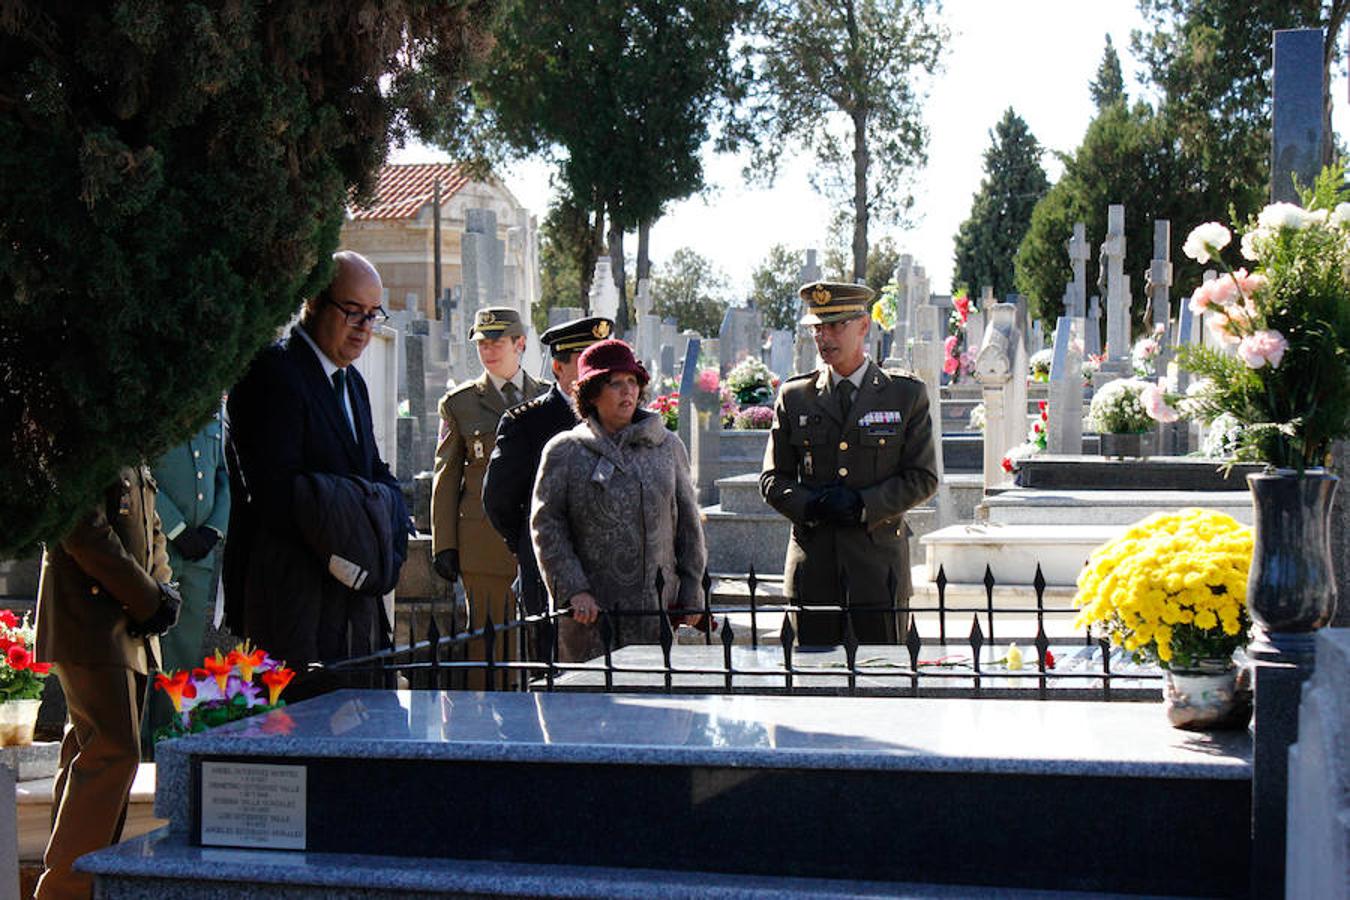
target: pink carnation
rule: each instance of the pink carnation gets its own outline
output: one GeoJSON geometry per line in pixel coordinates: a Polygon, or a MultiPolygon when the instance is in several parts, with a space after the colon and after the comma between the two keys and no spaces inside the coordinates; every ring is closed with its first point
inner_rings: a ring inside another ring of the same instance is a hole
{"type": "Polygon", "coordinates": [[[960,366],[960,362],[956,357],[948,356],[944,359],[943,366],[943,371],[948,375],[955,375],[958,371],[960,366]]]}
{"type": "Polygon", "coordinates": [[[717,370],[712,368],[708,368],[700,371],[696,379],[696,383],[699,390],[708,393],[716,393],[719,389],[719,378],[717,370]]]}
{"type": "Polygon", "coordinates": [[[1287,341],[1279,331],[1263,329],[1241,339],[1237,351],[1239,356],[1248,367],[1258,369],[1269,363],[1272,369],[1278,367],[1286,350],[1289,346],[1287,341]]]}
{"type": "Polygon", "coordinates": [[[946,356],[950,357],[954,356],[958,341],[958,337],[955,335],[950,335],[945,339],[944,346],[944,352],[946,356]]]}
{"type": "Polygon", "coordinates": [[[1179,418],[1178,412],[1167,403],[1165,390],[1166,386],[1166,379],[1159,379],[1157,383],[1149,385],[1142,390],[1140,394],[1141,401],[1150,417],[1161,423],[1167,423],[1176,422],[1179,418]]]}
{"type": "Polygon", "coordinates": [[[1207,325],[1215,338],[1223,344],[1232,344],[1237,342],[1238,338],[1229,331],[1229,318],[1223,314],[1213,313],[1205,320],[1207,325]]]}

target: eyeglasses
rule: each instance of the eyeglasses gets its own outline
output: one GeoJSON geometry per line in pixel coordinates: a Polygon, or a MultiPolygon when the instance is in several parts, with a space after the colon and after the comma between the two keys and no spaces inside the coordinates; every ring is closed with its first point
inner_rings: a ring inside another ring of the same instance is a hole
{"type": "Polygon", "coordinates": [[[354,327],[361,327],[366,324],[371,323],[378,325],[385,323],[390,318],[383,307],[378,307],[373,311],[368,313],[361,310],[351,310],[330,298],[325,297],[324,302],[336,308],[344,317],[347,325],[354,327]]]}

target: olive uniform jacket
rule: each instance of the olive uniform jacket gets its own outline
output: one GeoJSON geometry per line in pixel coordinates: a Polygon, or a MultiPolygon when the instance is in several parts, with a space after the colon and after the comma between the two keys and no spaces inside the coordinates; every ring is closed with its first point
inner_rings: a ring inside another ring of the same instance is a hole
{"type": "MultiPolygon", "coordinates": [[[[482,488],[488,462],[494,448],[498,424],[506,408],[505,400],[484,371],[477,379],[456,386],[445,394],[439,404],[441,425],[435,460],[431,508],[433,554],[449,549],[458,549],[461,572],[511,578],[516,572],[516,562],[505,542],[486,519],[482,501],[482,488]]],[[[548,386],[524,373],[522,401],[531,399],[545,392],[548,386]]]]}
{"type": "MultiPolygon", "coordinates": [[[[845,422],[827,367],[786,380],[778,398],[760,479],[761,492],[767,502],[793,523],[785,567],[785,595],[804,604],[841,605],[840,572],[847,572],[850,602],[856,606],[890,606],[886,585],[893,572],[899,599],[907,599],[911,591],[905,512],[931,497],[938,487],[933,430],[925,385],[911,375],[885,372],[870,360],[845,422]],[[858,491],[864,503],[864,522],[855,526],[808,522],[806,505],[819,490],[840,483],[858,491]]],[[[801,618],[801,644],[839,643],[837,627],[809,631],[801,618]]],[[[856,630],[862,643],[888,642],[887,637],[856,630]]],[[[813,616],[815,625],[826,620],[813,616]]]]}
{"type": "Polygon", "coordinates": [[[158,639],[132,637],[126,630],[131,620],[146,620],[161,604],[160,583],[171,580],[163,533],[156,510],[157,486],[147,466],[123,468],[99,501],[61,541],[47,547],[42,564],[36,624],[36,658],[39,662],[75,664],[90,667],[117,667],[148,675],[147,642],[157,658],[158,639]]]}
{"type": "Polygon", "coordinates": [[[546,393],[508,409],[501,418],[485,475],[482,496],[486,516],[518,559],[520,584],[518,593],[530,614],[542,613],[547,605],[548,596],[534,554],[529,523],[531,498],[544,447],[553,436],[573,428],[578,422],[573,405],[554,384],[546,393]]]}

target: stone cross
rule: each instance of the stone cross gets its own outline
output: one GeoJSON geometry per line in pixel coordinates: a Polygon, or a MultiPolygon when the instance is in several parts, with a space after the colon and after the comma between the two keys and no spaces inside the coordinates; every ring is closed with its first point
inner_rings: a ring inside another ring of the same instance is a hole
{"type": "Polygon", "coordinates": [[[941,528],[954,523],[955,514],[948,486],[945,479],[942,455],[942,414],[941,383],[943,359],[943,342],[946,332],[944,310],[926,303],[921,303],[915,308],[914,326],[916,334],[912,357],[913,370],[925,386],[928,396],[933,438],[938,450],[935,461],[938,478],[938,491],[934,499],[937,516],[936,528],[941,528]]]}
{"type": "Polygon", "coordinates": [[[893,280],[897,288],[897,307],[894,327],[892,331],[892,345],[887,364],[899,368],[908,368],[913,365],[909,351],[911,336],[912,305],[915,299],[910,289],[910,281],[913,271],[913,257],[909,254],[902,254],[893,273],[893,280]]]}
{"type": "Polygon", "coordinates": [[[1106,239],[1101,248],[1101,266],[1106,273],[1107,285],[1107,331],[1106,348],[1107,358],[1101,368],[1117,376],[1126,374],[1130,368],[1130,299],[1128,281],[1124,273],[1125,243],[1125,209],[1123,205],[1113,204],[1108,207],[1108,227],[1106,239]]]}
{"type": "Polygon", "coordinates": [[[975,359],[974,378],[981,386],[986,418],[983,448],[983,476],[986,489],[1008,485],[1012,479],[1002,468],[1002,460],[1008,451],[1025,440],[1027,428],[1027,362],[1024,338],[1017,332],[1017,310],[1012,304],[994,304],[988,311],[989,318],[981,345],[975,359]]]}
{"type": "Polygon", "coordinates": [[[1081,455],[1083,402],[1081,335],[1082,319],[1069,316],[1058,317],[1050,374],[1048,407],[1049,425],[1047,436],[1047,452],[1052,454],[1081,455]]]}
{"type": "Polygon", "coordinates": [[[1084,318],[1086,311],[1086,264],[1090,256],[1090,249],[1085,236],[1085,225],[1081,221],[1074,224],[1072,236],[1067,245],[1067,250],[1073,274],[1073,292],[1065,311],[1068,316],[1076,318],[1084,318]]]}
{"type": "Polygon", "coordinates": [[[1159,375],[1165,375],[1172,358],[1171,333],[1171,304],[1170,291],[1173,275],[1170,259],[1170,220],[1155,220],[1153,258],[1149,268],[1145,273],[1145,292],[1148,298],[1148,306],[1151,313],[1150,320],[1155,334],[1161,329],[1159,354],[1155,360],[1156,370],[1159,375]]]}
{"type": "MultiPolygon", "coordinates": [[[[793,374],[802,373],[815,369],[818,362],[815,345],[809,327],[798,325],[795,342],[793,374]]],[[[806,261],[798,273],[799,283],[803,285],[819,280],[821,276],[821,270],[816,260],[817,251],[809,248],[806,252],[806,261]]]]}
{"type": "Polygon", "coordinates": [[[1273,39],[1271,196],[1273,201],[1299,202],[1294,186],[1294,177],[1305,187],[1311,186],[1322,165],[1326,134],[1324,124],[1323,98],[1325,91],[1325,71],[1323,63],[1323,31],[1319,28],[1276,30],[1273,39]]]}

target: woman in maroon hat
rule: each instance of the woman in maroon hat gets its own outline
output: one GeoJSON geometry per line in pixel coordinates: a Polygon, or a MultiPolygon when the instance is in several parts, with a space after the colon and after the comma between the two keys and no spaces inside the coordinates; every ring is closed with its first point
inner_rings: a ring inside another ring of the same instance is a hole
{"type": "Polygon", "coordinates": [[[559,660],[580,661],[600,656],[605,649],[596,623],[601,611],[649,611],[650,615],[612,615],[617,646],[659,642],[659,611],[672,608],[698,609],[706,552],[686,449],[676,435],[666,429],[661,415],[643,408],[649,376],[625,342],[607,339],[588,347],[581,356],[573,394],[581,421],[575,428],[555,436],[545,447],[532,501],[531,531],[538,562],[554,608],[571,607],[572,615],[559,620],[559,660]],[[656,595],[657,571],[664,579],[662,597],[656,595]]]}

